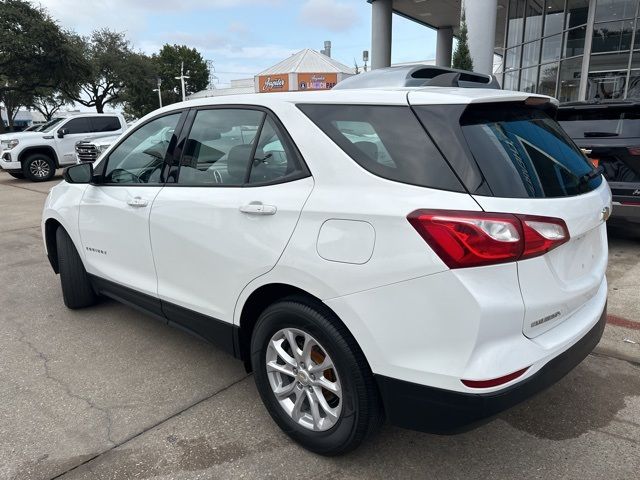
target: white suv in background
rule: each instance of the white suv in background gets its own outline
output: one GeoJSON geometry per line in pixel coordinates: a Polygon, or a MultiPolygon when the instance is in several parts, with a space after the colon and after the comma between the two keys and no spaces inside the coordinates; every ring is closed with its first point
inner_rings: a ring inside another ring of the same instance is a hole
{"type": "Polygon", "coordinates": [[[127,127],[124,117],[119,114],[79,114],[67,117],[59,117],[53,119],[37,131],[7,133],[0,136],[0,168],[6,171],[15,178],[25,178],[37,182],[49,180],[53,177],[57,168],[77,163],[75,145],[79,140],[103,136],[108,133],[113,135],[122,133],[127,127]]]}
{"type": "Polygon", "coordinates": [[[424,87],[242,95],[201,99],[169,106],[149,114],[106,151],[99,161],[67,168],[64,182],[52,188],[44,208],[42,227],[51,266],[60,273],[65,304],[70,308],[91,307],[102,294],[136,306],[166,323],[179,325],[237,355],[252,370],[263,402],[278,426],[306,448],[322,454],[339,454],[354,448],[386,418],[399,426],[433,432],[451,432],[471,427],[554,383],[582,360],[600,340],[606,316],[607,217],[611,204],[610,188],[552,118],[555,104],[547,97],[494,89],[424,87]]]}

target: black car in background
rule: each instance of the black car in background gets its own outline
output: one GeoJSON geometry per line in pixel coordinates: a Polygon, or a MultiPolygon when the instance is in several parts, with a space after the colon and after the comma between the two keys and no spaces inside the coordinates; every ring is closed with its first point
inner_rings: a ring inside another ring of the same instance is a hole
{"type": "Polygon", "coordinates": [[[591,159],[596,166],[601,166],[612,191],[613,197],[613,211],[609,223],[630,226],[640,227],[640,101],[626,100],[610,101],[574,102],[561,105],[558,110],[557,120],[574,141],[591,159]]]}

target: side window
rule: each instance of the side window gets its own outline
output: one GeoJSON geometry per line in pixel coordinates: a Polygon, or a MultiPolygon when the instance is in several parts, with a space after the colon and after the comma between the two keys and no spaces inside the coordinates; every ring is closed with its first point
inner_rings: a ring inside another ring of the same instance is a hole
{"type": "Polygon", "coordinates": [[[295,153],[287,138],[279,129],[271,118],[267,117],[263,126],[261,132],[252,164],[249,180],[250,184],[269,182],[286,178],[292,178],[302,174],[301,166],[295,153]]]}
{"type": "Polygon", "coordinates": [[[85,117],[81,118],[77,118],[73,119],[68,122],[60,128],[67,129],[69,134],[73,134],[90,133],[92,130],[92,128],[89,117],[85,117]]]}
{"type": "Polygon", "coordinates": [[[212,109],[198,111],[184,148],[178,179],[178,184],[194,185],[215,185],[238,186],[244,184],[255,142],[255,138],[265,116],[261,111],[245,109],[212,109]]]}
{"type": "Polygon", "coordinates": [[[118,117],[108,116],[101,116],[97,117],[91,117],[92,128],[92,132],[109,132],[119,130],[121,127],[118,117]]]}
{"type": "Polygon", "coordinates": [[[177,113],[157,118],[143,125],[131,134],[111,152],[108,158],[104,174],[104,183],[117,184],[155,184],[161,182],[161,172],[167,151],[182,112],[177,113]]]}

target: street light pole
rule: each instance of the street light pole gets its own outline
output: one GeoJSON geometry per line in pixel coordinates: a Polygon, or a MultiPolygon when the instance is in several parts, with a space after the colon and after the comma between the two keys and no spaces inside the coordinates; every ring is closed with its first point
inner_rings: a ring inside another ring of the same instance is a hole
{"type": "Polygon", "coordinates": [[[175,77],[175,79],[177,79],[181,80],[182,96],[182,101],[185,101],[185,95],[186,97],[185,90],[185,81],[183,80],[191,78],[188,76],[184,75],[184,62],[181,62],[181,74],[179,77],[175,77]]]}
{"type": "Polygon", "coordinates": [[[158,76],[157,81],[157,88],[155,89],[152,90],[158,92],[159,107],[162,108],[163,104],[162,105],[161,86],[161,80],[158,76]]]}

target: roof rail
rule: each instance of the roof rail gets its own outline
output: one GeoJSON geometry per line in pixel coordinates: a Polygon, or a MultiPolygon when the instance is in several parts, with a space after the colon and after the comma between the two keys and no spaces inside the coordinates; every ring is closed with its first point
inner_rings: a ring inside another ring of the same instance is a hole
{"type": "Polygon", "coordinates": [[[478,88],[501,89],[495,76],[448,68],[429,65],[419,65],[411,65],[382,68],[350,77],[338,83],[333,89],[385,88],[414,87],[447,87],[478,88]]]}

